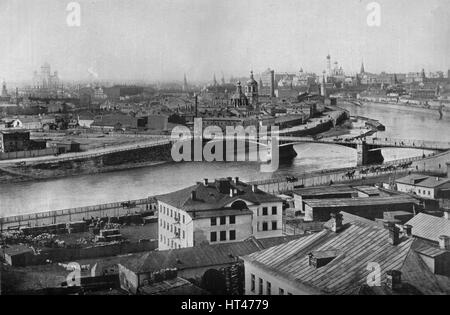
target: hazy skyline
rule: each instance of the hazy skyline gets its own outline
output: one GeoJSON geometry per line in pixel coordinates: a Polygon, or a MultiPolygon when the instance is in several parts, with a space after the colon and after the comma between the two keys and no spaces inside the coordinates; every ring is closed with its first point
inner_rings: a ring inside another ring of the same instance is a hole
{"type": "Polygon", "coordinates": [[[304,70],[319,73],[326,68],[325,56],[330,52],[333,62],[337,60],[347,73],[359,72],[362,59],[368,72],[417,72],[424,68],[427,72],[450,69],[450,0],[379,0],[381,7],[381,27],[368,27],[366,5],[373,1],[357,0],[137,0],[132,1],[118,0],[78,1],[81,6],[81,27],[69,27],[66,22],[68,0],[0,0],[0,37],[2,48],[0,52],[0,78],[8,81],[31,80],[33,71],[38,70],[44,62],[49,62],[63,80],[87,79],[90,68],[97,72],[100,80],[182,80],[185,72],[189,81],[208,80],[215,74],[219,81],[222,71],[226,77],[247,75],[252,68],[257,74],[269,67],[281,72],[304,70]]]}

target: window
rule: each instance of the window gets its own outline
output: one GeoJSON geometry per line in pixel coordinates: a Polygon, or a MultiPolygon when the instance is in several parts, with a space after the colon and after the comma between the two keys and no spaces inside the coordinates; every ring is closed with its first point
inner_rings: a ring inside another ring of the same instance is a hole
{"type": "Polygon", "coordinates": [[[226,239],[226,231],[220,231],[220,241],[225,241],[226,239]]]}
{"type": "Polygon", "coordinates": [[[185,239],[185,232],[183,229],[182,234],[182,238],[185,239]]]}
{"type": "Polygon", "coordinates": [[[217,225],[217,220],[216,219],[218,218],[213,217],[215,218],[211,218],[211,226],[213,226],[217,225]]]}
{"type": "Polygon", "coordinates": [[[274,206],[272,208],[272,215],[277,215],[277,208],[278,207],[274,206]]]}
{"type": "Polygon", "coordinates": [[[259,294],[262,295],[263,295],[263,279],[259,278],[259,294]]]}
{"type": "Polygon", "coordinates": [[[170,217],[173,217],[173,211],[174,210],[170,209],[170,217]]]}
{"type": "Polygon", "coordinates": [[[431,195],[431,193],[432,192],[428,191],[428,195],[431,195]]]}
{"type": "Polygon", "coordinates": [[[235,240],[236,238],[236,231],[234,230],[230,230],[229,232],[230,236],[229,239],[231,240],[235,240]]]}
{"type": "Polygon", "coordinates": [[[267,222],[263,222],[262,225],[262,230],[264,231],[268,231],[268,223],[267,222]]]}
{"type": "Polygon", "coordinates": [[[277,221],[272,221],[272,230],[277,230],[277,221]]]}
{"type": "Polygon", "coordinates": [[[263,216],[267,216],[268,214],[268,208],[267,207],[263,207],[262,210],[262,214],[263,216]]]}
{"type": "Polygon", "coordinates": [[[253,274],[251,274],[251,292],[255,292],[255,275],[253,274]]]}
{"type": "Polygon", "coordinates": [[[284,295],[284,289],[280,288],[279,289],[279,295],[284,295]]]}
{"type": "Polygon", "coordinates": [[[210,235],[210,241],[212,242],[216,242],[217,240],[217,232],[211,232],[210,235]]]}
{"type": "Polygon", "coordinates": [[[266,283],[266,295],[271,295],[271,284],[268,280],[266,283]]]}
{"type": "Polygon", "coordinates": [[[226,216],[222,216],[221,218],[220,216],[220,225],[225,225],[226,223],[226,216]]]}
{"type": "Polygon", "coordinates": [[[184,225],[185,221],[185,216],[183,214],[182,218],[182,222],[184,225]]]}
{"type": "Polygon", "coordinates": [[[230,218],[230,224],[235,224],[236,220],[236,216],[233,215],[233,216],[228,217],[230,218]]]}

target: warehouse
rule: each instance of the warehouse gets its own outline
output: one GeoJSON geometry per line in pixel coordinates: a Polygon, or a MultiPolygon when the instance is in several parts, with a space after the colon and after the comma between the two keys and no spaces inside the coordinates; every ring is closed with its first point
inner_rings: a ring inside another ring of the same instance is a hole
{"type": "Polygon", "coordinates": [[[395,211],[404,211],[413,213],[419,209],[419,201],[409,196],[390,196],[388,197],[361,197],[349,199],[312,199],[304,201],[305,211],[305,221],[319,221],[324,222],[329,220],[331,213],[342,211],[372,220],[384,218],[384,212],[395,211]]]}

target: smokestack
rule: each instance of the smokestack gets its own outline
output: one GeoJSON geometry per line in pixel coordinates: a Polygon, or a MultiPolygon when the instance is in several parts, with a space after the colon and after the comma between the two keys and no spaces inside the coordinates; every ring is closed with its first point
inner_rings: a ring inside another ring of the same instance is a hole
{"type": "Polygon", "coordinates": [[[384,226],[389,232],[389,240],[390,244],[394,245],[394,246],[398,245],[400,241],[399,234],[399,229],[393,221],[386,221],[385,223],[384,221],[384,226]]]}
{"type": "Polygon", "coordinates": [[[401,288],[402,287],[401,276],[401,271],[395,270],[388,270],[386,276],[386,284],[389,288],[393,290],[397,290],[401,288]]]}
{"type": "Polygon", "coordinates": [[[198,97],[196,93],[194,94],[195,102],[195,117],[198,117],[198,97]]]}
{"type": "Polygon", "coordinates": [[[441,235],[440,237],[439,235],[439,245],[441,249],[446,250],[450,250],[450,236],[445,235],[441,235]]]}

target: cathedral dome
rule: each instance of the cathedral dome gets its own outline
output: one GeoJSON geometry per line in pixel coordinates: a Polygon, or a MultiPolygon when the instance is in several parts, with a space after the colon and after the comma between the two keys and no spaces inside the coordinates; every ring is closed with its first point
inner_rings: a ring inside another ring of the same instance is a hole
{"type": "Polygon", "coordinates": [[[255,80],[253,75],[253,71],[251,71],[250,78],[247,82],[247,85],[250,86],[257,86],[258,84],[256,80],[255,80]]]}

